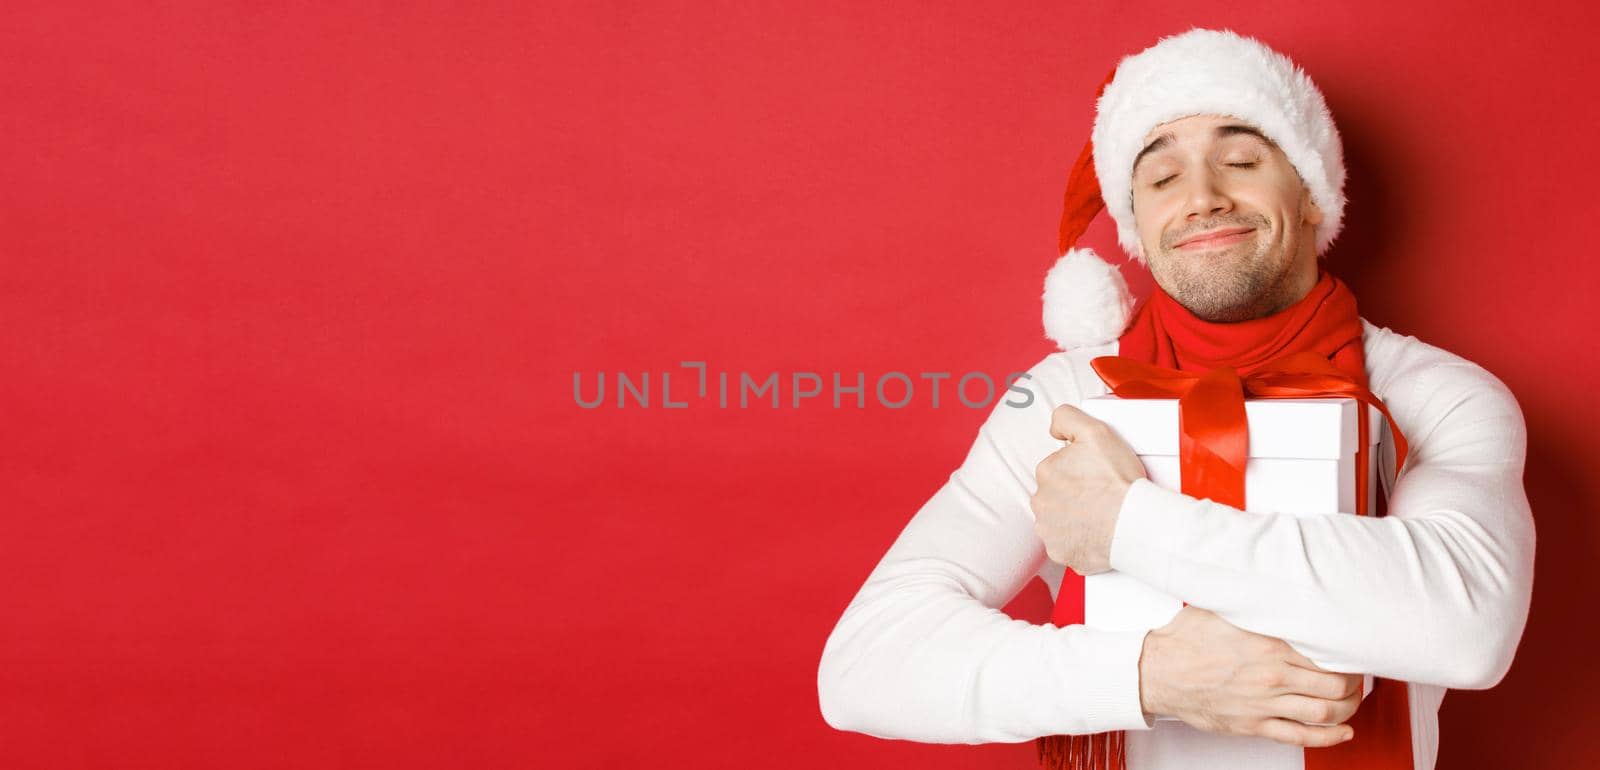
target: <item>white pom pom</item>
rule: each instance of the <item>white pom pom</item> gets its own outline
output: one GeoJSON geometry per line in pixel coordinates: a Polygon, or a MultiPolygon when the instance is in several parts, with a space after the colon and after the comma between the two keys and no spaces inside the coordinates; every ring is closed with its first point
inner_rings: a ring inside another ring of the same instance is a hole
{"type": "Polygon", "coordinates": [[[1072,249],[1062,256],[1047,273],[1043,294],[1043,323],[1046,335],[1063,350],[1106,343],[1118,338],[1127,327],[1134,302],[1119,269],[1108,264],[1091,249],[1072,249]]]}

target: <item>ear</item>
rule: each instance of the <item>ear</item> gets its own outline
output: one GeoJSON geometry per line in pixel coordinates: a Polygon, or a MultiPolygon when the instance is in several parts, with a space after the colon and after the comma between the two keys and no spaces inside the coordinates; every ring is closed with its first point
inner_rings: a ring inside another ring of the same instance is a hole
{"type": "Polygon", "coordinates": [[[1302,188],[1302,210],[1304,223],[1314,226],[1320,225],[1324,218],[1324,214],[1322,210],[1312,198],[1309,188],[1302,188]]]}

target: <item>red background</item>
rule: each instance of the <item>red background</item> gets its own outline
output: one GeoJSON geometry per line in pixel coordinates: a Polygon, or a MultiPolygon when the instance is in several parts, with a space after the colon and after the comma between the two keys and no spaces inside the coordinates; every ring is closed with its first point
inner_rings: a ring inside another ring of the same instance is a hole
{"type": "MultiPolygon", "coordinates": [[[[683,359],[731,372],[1016,372],[1050,352],[1037,318],[1065,174],[1090,129],[1093,90],[1117,58],[1197,23],[1256,35],[1298,60],[1322,85],[1346,139],[1351,205],[1329,265],[1357,290],[1365,317],[1480,362],[1513,387],[1530,425],[1528,480],[1540,541],[1534,609],[1515,667],[1496,690],[1452,693],[1444,702],[1441,767],[1551,767],[1585,759],[1600,675],[1593,664],[1595,393],[1593,310],[1597,109],[1591,4],[1359,3],[1340,6],[1245,2],[1202,12],[1191,4],[705,3],[437,4],[110,4],[8,2],[0,20],[0,350],[4,437],[0,444],[0,767],[1033,767],[1032,745],[927,746],[832,731],[819,716],[814,683],[822,643],[847,601],[907,519],[960,461],[988,410],[918,399],[908,409],[803,407],[577,408],[572,374],[675,371],[683,359]]],[[[1119,256],[1108,219],[1100,218],[1088,243],[1119,256]]],[[[1016,604],[1038,606],[1038,582],[1016,604]]]]}

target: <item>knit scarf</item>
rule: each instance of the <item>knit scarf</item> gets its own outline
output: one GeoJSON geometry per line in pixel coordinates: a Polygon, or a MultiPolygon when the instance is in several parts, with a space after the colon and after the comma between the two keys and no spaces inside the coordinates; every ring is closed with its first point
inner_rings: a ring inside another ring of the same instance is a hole
{"type": "MultiPolygon", "coordinates": [[[[1362,342],[1363,330],[1353,292],[1341,280],[1319,267],[1318,279],[1306,296],[1279,312],[1260,318],[1232,323],[1209,322],[1196,316],[1156,285],[1119,339],[1118,356],[1199,375],[1220,367],[1233,367],[1242,378],[1282,356],[1311,350],[1365,388],[1367,381],[1362,342]]],[[[1349,722],[1355,737],[1333,747],[1304,749],[1305,770],[1340,768],[1359,770],[1409,770],[1412,766],[1409,704],[1405,682],[1374,677],[1374,686],[1349,722]]],[[[1053,735],[1037,739],[1040,762],[1052,770],[1125,770],[1126,746],[1124,730],[1090,735],[1053,735]]],[[[1069,569],[1065,571],[1051,622],[1058,626],[1084,623],[1084,577],[1069,569]]],[[[1364,509],[1365,489],[1357,493],[1364,509]]],[[[1365,423],[1366,408],[1357,410],[1365,423]]]]}

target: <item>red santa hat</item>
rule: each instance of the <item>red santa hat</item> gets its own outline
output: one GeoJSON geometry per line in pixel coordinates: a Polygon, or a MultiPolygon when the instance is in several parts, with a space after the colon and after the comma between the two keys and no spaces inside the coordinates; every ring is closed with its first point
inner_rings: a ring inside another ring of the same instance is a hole
{"type": "Polygon", "coordinates": [[[1119,244],[1135,261],[1144,262],[1144,252],[1135,227],[1132,203],[1132,166],[1147,133],[1160,124],[1192,115],[1212,114],[1233,116],[1253,125],[1280,147],[1297,171],[1324,217],[1315,228],[1315,248],[1320,257],[1340,231],[1346,199],[1343,192],[1345,173],[1340,137],[1320,90],[1294,62],[1260,42],[1230,31],[1195,28],[1160,40],[1142,52],[1123,58],[1098,90],[1093,130],[1069,177],[1060,229],[1059,259],[1045,276],[1043,319],[1046,335],[1064,349],[1101,344],[1118,338],[1127,327],[1134,304],[1120,270],[1076,243],[1101,208],[1107,209],[1116,223],[1119,244]]]}

